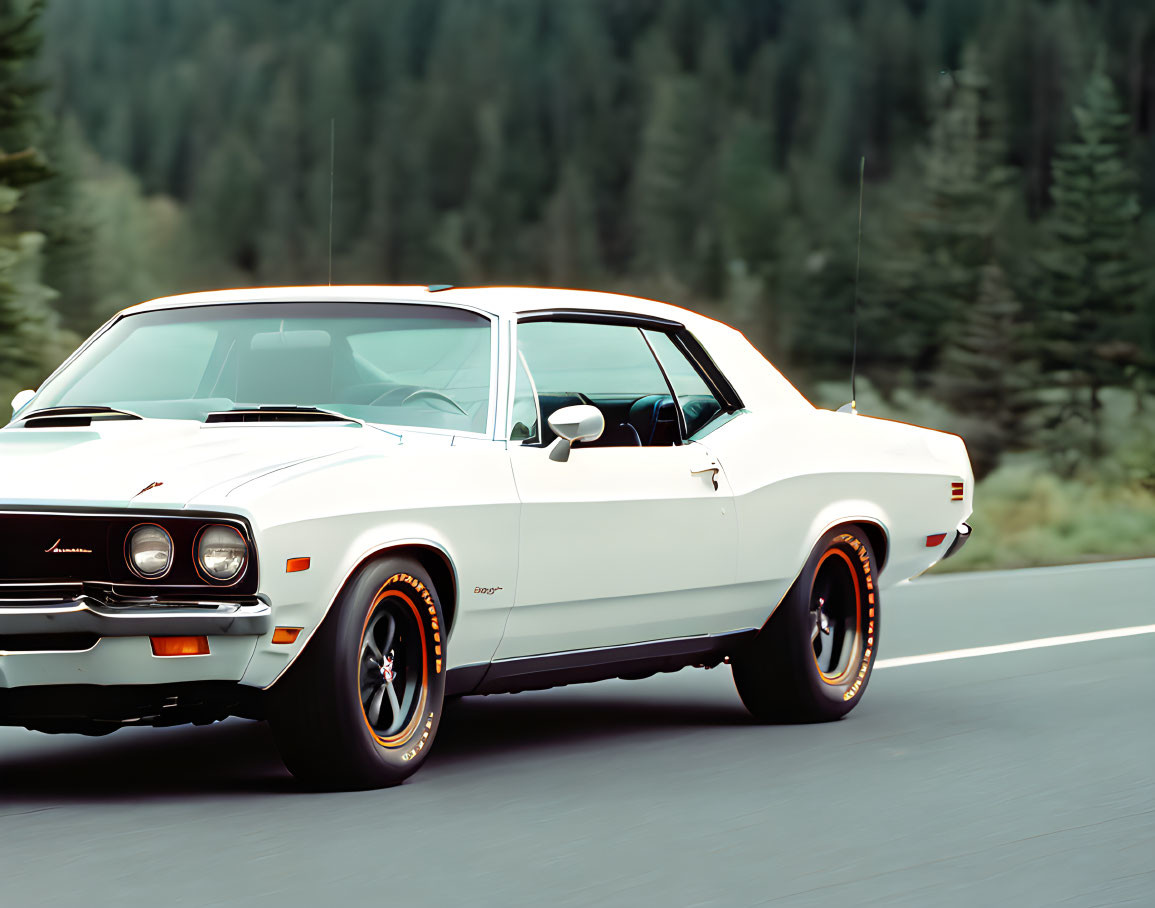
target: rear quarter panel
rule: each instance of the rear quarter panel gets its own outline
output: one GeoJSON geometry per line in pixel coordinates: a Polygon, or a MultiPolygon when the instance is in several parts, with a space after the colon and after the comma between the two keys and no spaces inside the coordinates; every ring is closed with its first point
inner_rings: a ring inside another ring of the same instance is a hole
{"type": "Polygon", "coordinates": [[[879,582],[883,588],[922,572],[941,557],[950,541],[950,532],[970,514],[972,477],[962,441],[955,436],[877,419],[813,409],[792,408],[778,412],[745,412],[702,439],[719,459],[734,491],[739,533],[737,583],[764,605],[767,617],[795,579],[816,543],[827,530],[841,523],[868,521],[879,525],[887,535],[888,551],[879,582]],[[951,501],[951,482],[962,480],[967,485],[964,501],[951,501]],[[949,534],[941,545],[928,549],[925,537],[940,532],[949,534]]]}

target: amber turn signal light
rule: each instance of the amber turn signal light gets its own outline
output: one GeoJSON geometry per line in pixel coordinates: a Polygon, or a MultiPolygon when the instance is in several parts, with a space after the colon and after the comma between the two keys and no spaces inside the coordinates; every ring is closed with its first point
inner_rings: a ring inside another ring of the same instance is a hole
{"type": "Polygon", "coordinates": [[[298,627],[277,627],[274,631],[272,639],[272,644],[294,644],[302,629],[298,627]]]}
{"type": "Polygon", "coordinates": [[[296,572],[308,570],[310,566],[311,560],[309,557],[288,558],[286,566],[286,572],[296,572]]]}
{"type": "Polygon", "coordinates": [[[206,636],[187,636],[185,637],[151,637],[152,652],[156,656],[208,655],[210,651],[206,636]]]}

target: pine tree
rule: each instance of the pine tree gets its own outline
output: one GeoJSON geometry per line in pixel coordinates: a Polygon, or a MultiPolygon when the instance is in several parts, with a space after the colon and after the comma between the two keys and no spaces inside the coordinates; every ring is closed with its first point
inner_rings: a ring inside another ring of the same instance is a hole
{"type": "Polygon", "coordinates": [[[930,140],[921,160],[921,183],[915,202],[907,208],[901,228],[891,235],[891,248],[887,250],[883,287],[872,315],[891,336],[888,347],[921,374],[932,372],[957,329],[978,297],[984,268],[995,261],[997,236],[1001,218],[1009,202],[1013,171],[1003,164],[1003,148],[986,78],[977,51],[972,47],[964,51],[964,69],[940,76],[940,109],[932,125],[930,140]]]}
{"type": "Polygon", "coordinates": [[[693,282],[699,259],[699,233],[706,194],[702,191],[709,152],[706,101],[699,84],[693,76],[677,75],[664,78],[657,85],[641,138],[640,155],[635,176],[636,267],[645,274],[669,276],[687,284],[693,282]]]}
{"type": "Polygon", "coordinates": [[[1127,165],[1129,122],[1105,68],[1105,56],[1101,52],[1085,87],[1081,102],[1074,108],[1075,140],[1060,146],[1053,164],[1052,198],[1055,205],[1048,224],[1051,243],[1037,258],[1042,271],[1039,291],[1041,334],[1039,347],[1044,367],[1055,373],[1067,388],[1067,398],[1051,417],[1057,440],[1064,438],[1063,425],[1073,419],[1090,427],[1087,453],[1096,457],[1101,451],[1100,427],[1101,389],[1126,383],[1141,355],[1137,337],[1141,305],[1151,290],[1150,273],[1140,257],[1138,242],[1139,205],[1134,174],[1127,165]]]}
{"type": "Polygon", "coordinates": [[[58,335],[58,319],[49,302],[55,294],[40,281],[40,262],[44,236],[29,229],[25,213],[19,207],[26,188],[46,179],[50,173],[44,155],[32,144],[36,121],[35,101],[40,87],[28,78],[28,66],[39,48],[40,38],[37,26],[43,3],[37,1],[6,3],[0,8],[0,380],[8,382],[38,380],[50,354],[48,350],[58,335]]]}
{"type": "Polygon", "coordinates": [[[997,263],[982,267],[977,298],[968,308],[944,352],[936,383],[937,395],[962,417],[961,433],[965,437],[977,479],[992,470],[1003,453],[1025,447],[1027,419],[1034,405],[1034,391],[1037,381],[1032,362],[1025,355],[1027,347],[1023,308],[1010,287],[1005,271],[997,263]]]}
{"type": "Polygon", "coordinates": [[[581,286],[596,287],[602,268],[594,215],[588,181],[578,166],[571,163],[565,166],[557,189],[547,206],[545,226],[546,230],[546,273],[551,284],[563,286],[581,286]]]}

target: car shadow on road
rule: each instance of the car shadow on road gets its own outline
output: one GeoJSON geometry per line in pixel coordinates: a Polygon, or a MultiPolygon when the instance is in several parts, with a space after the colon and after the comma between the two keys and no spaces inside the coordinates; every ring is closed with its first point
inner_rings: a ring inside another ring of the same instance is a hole
{"type": "MultiPolygon", "coordinates": [[[[0,729],[0,816],[7,807],[84,802],[181,799],[217,795],[249,795],[306,794],[282,766],[267,724],[235,719],[206,728],[132,729],[101,738],[43,735],[0,729]]],[[[579,694],[572,688],[552,692],[465,698],[448,704],[429,764],[434,771],[470,765],[482,770],[495,759],[557,748],[631,746],[641,739],[649,745],[654,738],[675,737],[695,728],[736,727],[753,724],[740,703],[686,703],[674,695],[657,696],[651,691],[627,692],[620,684],[603,690],[587,688],[579,694]]]]}
{"type": "MultiPolygon", "coordinates": [[[[266,724],[240,720],[233,720],[205,728],[130,729],[99,738],[28,733],[14,753],[0,744],[0,812],[7,806],[68,802],[176,799],[214,794],[272,793],[298,790],[296,785],[281,764],[271,734],[266,724]]],[[[23,734],[6,728],[5,736],[23,734]]]]}
{"type": "Polygon", "coordinates": [[[703,702],[689,704],[670,694],[660,697],[625,691],[626,685],[618,684],[595,693],[595,688],[576,688],[545,692],[466,698],[448,705],[440,726],[431,765],[443,766],[507,756],[514,751],[521,753],[563,747],[584,747],[631,746],[638,738],[675,737],[693,729],[749,726],[755,723],[735,696],[733,703],[703,702]]]}

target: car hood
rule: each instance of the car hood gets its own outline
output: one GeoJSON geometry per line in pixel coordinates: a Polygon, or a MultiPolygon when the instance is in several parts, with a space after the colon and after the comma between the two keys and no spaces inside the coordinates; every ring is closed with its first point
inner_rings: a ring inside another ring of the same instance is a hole
{"type": "Polygon", "coordinates": [[[0,505],[182,507],[213,489],[223,499],[233,488],[276,470],[350,450],[389,449],[397,445],[398,437],[372,428],[353,425],[317,425],[295,426],[283,424],[208,425],[197,422],[157,419],[141,421],[109,421],[82,428],[7,428],[0,431],[0,505]]]}

